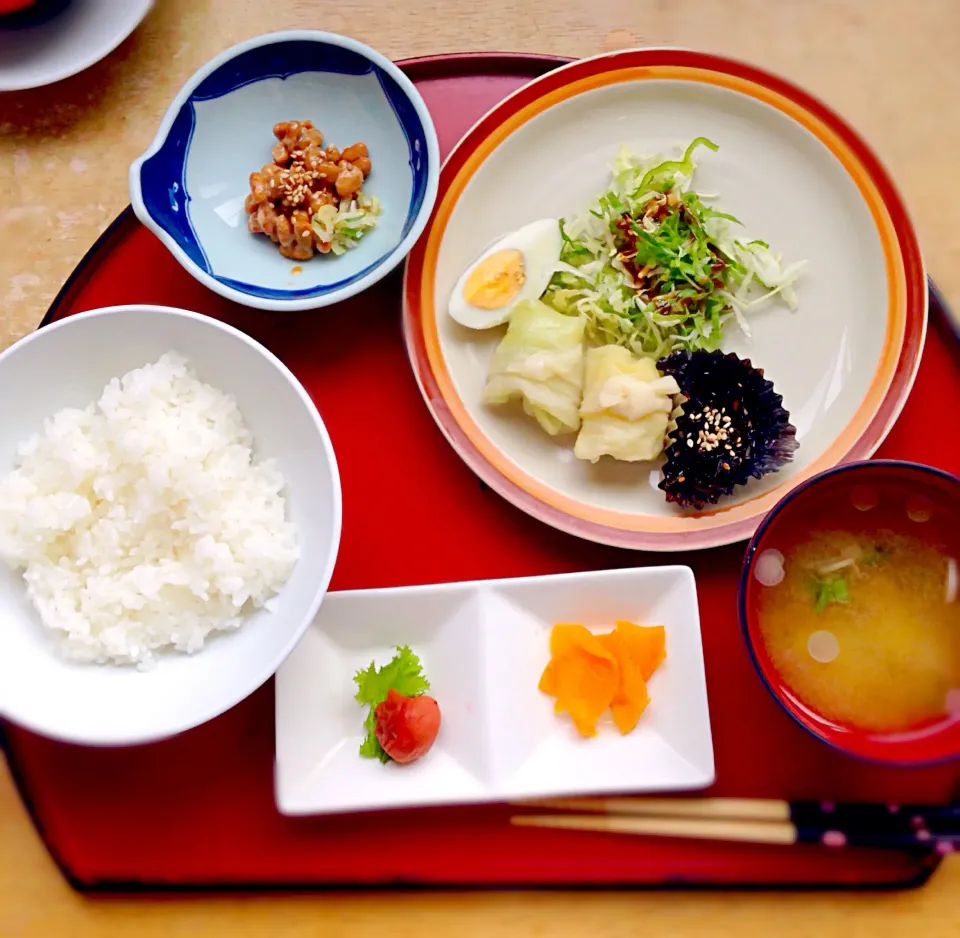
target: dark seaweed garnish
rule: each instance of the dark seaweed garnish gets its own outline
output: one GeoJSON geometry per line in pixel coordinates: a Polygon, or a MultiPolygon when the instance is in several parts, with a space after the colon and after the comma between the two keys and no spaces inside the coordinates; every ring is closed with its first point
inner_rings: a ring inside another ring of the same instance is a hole
{"type": "Polygon", "coordinates": [[[789,414],[782,406],[782,396],[774,392],[773,384],[747,360],[742,360],[732,353],[679,350],[658,361],[659,371],[675,378],[683,395],[680,410],[675,419],[675,428],[670,431],[662,480],[659,484],[669,502],[698,510],[732,493],[736,487],[775,471],[791,460],[798,446],[795,427],[789,423],[789,414]]]}

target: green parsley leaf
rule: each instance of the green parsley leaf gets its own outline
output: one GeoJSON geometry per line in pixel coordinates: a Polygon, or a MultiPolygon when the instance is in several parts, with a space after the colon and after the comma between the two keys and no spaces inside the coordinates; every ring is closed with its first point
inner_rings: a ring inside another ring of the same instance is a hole
{"type": "Polygon", "coordinates": [[[375,733],[368,731],[359,749],[359,754],[365,758],[375,758],[384,764],[390,761],[389,757],[377,739],[375,733]]]}
{"type": "Polygon", "coordinates": [[[849,591],[847,579],[842,578],[821,578],[815,581],[815,597],[814,610],[816,614],[820,614],[830,605],[834,603],[847,603],[849,599],[849,591]]]}
{"type": "Polygon", "coordinates": [[[420,659],[408,646],[396,646],[397,654],[385,665],[378,669],[375,662],[355,673],[354,680],[358,688],[355,698],[358,703],[369,708],[364,722],[365,736],[359,750],[361,757],[378,759],[385,764],[389,759],[376,737],[376,707],[385,700],[390,689],[408,697],[420,696],[431,687],[423,674],[420,659]]]}

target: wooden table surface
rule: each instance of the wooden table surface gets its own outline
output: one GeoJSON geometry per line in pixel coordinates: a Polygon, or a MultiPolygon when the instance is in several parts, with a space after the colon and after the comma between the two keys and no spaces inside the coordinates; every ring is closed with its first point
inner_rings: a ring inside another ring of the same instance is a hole
{"type": "MultiPolygon", "coordinates": [[[[955,309],[960,307],[960,4],[953,0],[635,0],[355,0],[343,4],[311,0],[160,0],[138,31],[109,58],[80,75],[49,88],[0,96],[0,349],[34,329],[62,282],[96,236],[127,202],[127,165],[150,141],[163,112],[183,81],[213,54],[242,39],[270,30],[295,27],[319,28],[353,35],[394,58],[452,51],[530,51],[579,56],[628,45],[670,43],[734,55],[778,71],[826,100],[853,123],[876,148],[901,188],[917,224],[930,271],[955,309]]],[[[819,935],[880,938],[922,931],[927,938],[957,934],[960,922],[960,861],[948,861],[925,890],[893,895],[659,894],[410,894],[171,900],[86,900],[70,892],[51,863],[0,766],[0,938],[75,938],[282,935],[286,937],[378,934],[543,935],[735,935],[741,938],[819,935]]]]}

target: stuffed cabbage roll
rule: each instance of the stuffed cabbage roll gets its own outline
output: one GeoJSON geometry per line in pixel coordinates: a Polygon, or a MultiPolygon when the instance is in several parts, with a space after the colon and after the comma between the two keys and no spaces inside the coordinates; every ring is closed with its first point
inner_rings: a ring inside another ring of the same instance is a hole
{"type": "Polygon", "coordinates": [[[483,397],[488,404],[499,405],[519,398],[526,413],[535,418],[542,428],[551,435],[578,430],[580,423],[579,409],[582,397],[584,370],[584,323],[582,318],[559,313],[538,300],[527,300],[518,304],[511,315],[506,333],[495,351],[483,397]]]}
{"type": "Polygon", "coordinates": [[[679,386],[672,376],[661,377],[652,359],[638,358],[626,348],[612,345],[589,349],[585,357],[584,395],[580,410],[582,425],[573,450],[578,458],[595,462],[605,455],[624,461],[643,461],[655,459],[663,450],[666,431],[674,406],[673,396],[679,393],[679,386]]]}

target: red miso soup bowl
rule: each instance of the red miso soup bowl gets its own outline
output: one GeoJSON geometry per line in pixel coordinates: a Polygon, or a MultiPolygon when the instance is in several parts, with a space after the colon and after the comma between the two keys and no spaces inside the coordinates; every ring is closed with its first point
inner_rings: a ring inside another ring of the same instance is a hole
{"type": "MultiPolygon", "coordinates": [[[[960,558],[960,477],[923,465],[898,461],[872,460],[844,465],[815,476],[786,495],[764,519],[747,548],[739,589],[739,618],[748,649],[764,684],[787,713],[810,733],[837,750],[860,759],[905,767],[927,765],[960,758],[960,687],[947,692],[943,714],[906,730],[881,732],[835,721],[822,716],[793,690],[775,666],[759,624],[762,591],[776,587],[778,557],[788,569],[793,549],[819,531],[839,531],[857,535],[883,530],[914,538],[948,558],[944,594],[948,618],[956,608],[956,627],[960,631],[960,601],[956,597],[957,562],[960,558]]],[[[826,657],[842,655],[842,643],[837,642],[826,657]]],[[[824,658],[814,658],[811,650],[811,667],[824,658]]],[[[828,670],[820,675],[829,680],[828,670]]]]}

